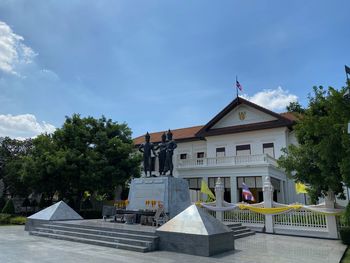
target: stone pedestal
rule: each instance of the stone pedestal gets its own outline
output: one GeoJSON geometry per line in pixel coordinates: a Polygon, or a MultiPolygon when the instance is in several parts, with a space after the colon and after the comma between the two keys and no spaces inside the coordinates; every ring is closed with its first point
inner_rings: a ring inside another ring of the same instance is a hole
{"type": "Polygon", "coordinates": [[[156,235],[160,238],[159,245],[160,250],[174,251],[175,252],[203,256],[211,256],[220,253],[232,250],[234,249],[234,236],[231,230],[225,225],[217,219],[208,214],[207,212],[193,205],[191,206],[163,225],[156,230],[156,235]]]}
{"type": "Polygon", "coordinates": [[[76,220],[80,220],[84,219],[64,202],[62,201],[61,201],[49,207],[38,212],[27,218],[27,223],[26,221],[25,229],[26,231],[30,231],[34,229],[37,225],[48,223],[48,221],[55,221],[76,220]]]}
{"type": "MultiPolygon", "coordinates": [[[[146,206],[146,200],[150,200],[161,201],[167,214],[168,212],[171,219],[191,205],[189,190],[187,181],[183,179],[171,177],[153,177],[151,178],[137,178],[132,180],[128,198],[129,202],[126,210],[140,210],[151,209],[151,206],[146,206]]],[[[154,209],[158,207],[157,203],[154,209]]]]}

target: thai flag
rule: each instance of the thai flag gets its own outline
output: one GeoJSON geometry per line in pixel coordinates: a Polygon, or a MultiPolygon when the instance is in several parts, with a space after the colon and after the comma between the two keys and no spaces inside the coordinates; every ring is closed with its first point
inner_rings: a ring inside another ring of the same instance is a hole
{"type": "Polygon", "coordinates": [[[236,86],[241,92],[242,90],[243,89],[241,85],[238,81],[237,79],[236,82],[236,86]]]}
{"type": "Polygon", "coordinates": [[[253,201],[254,203],[255,199],[253,195],[246,184],[244,183],[242,183],[242,194],[244,199],[246,200],[253,201]]]}

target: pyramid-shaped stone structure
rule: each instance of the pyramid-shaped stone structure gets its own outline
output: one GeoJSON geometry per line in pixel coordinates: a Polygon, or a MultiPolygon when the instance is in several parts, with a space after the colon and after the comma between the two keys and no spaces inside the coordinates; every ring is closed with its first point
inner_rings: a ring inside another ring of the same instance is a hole
{"type": "Polygon", "coordinates": [[[156,230],[161,231],[182,233],[198,235],[211,235],[230,232],[231,230],[219,220],[210,215],[205,211],[195,205],[191,205],[186,209],[175,217],[156,230]]]}
{"type": "Polygon", "coordinates": [[[32,215],[32,216],[28,217],[29,219],[48,220],[52,221],[57,220],[79,220],[84,219],[76,212],[63,201],[61,201],[57,203],[32,215]]]}
{"type": "Polygon", "coordinates": [[[62,201],[61,201],[49,207],[38,212],[27,218],[27,223],[26,221],[25,229],[26,231],[30,231],[34,229],[38,225],[47,223],[47,221],[53,221],[74,220],[82,220],[83,218],[64,202],[62,201]]]}
{"type": "Polygon", "coordinates": [[[209,256],[234,249],[234,236],[232,231],[220,221],[210,215],[200,207],[199,209],[196,205],[192,205],[156,230],[156,233],[160,239],[159,246],[161,250],[165,250],[189,254],[204,256],[209,256]]]}

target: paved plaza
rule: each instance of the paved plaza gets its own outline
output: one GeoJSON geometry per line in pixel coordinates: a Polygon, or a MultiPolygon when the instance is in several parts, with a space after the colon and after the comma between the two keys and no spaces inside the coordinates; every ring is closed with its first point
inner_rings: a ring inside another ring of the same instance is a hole
{"type": "Polygon", "coordinates": [[[177,262],[199,262],[203,263],[222,262],[238,262],[243,263],[247,262],[266,263],[276,262],[281,263],[286,262],[290,263],[297,262],[324,263],[339,262],[346,248],[339,240],[330,240],[262,234],[257,233],[256,235],[240,239],[236,241],[236,251],[222,254],[209,258],[175,253],[163,251],[159,251],[148,253],[140,253],[110,248],[107,248],[84,244],[32,236],[28,235],[23,226],[0,226],[0,263],[77,263],[81,262],[88,263],[94,263],[117,262],[121,263],[160,262],[164,263],[177,262]]]}

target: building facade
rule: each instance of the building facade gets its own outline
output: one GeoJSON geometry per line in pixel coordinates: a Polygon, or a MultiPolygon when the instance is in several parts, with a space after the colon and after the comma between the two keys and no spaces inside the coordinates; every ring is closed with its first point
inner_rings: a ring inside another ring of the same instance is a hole
{"type": "MultiPolygon", "coordinates": [[[[172,130],[173,136],[178,145],[174,153],[174,176],[188,180],[193,201],[207,198],[200,193],[201,181],[205,180],[208,184],[209,188],[214,189],[216,179],[219,177],[223,179],[225,188],[224,200],[234,203],[242,201],[242,183],[246,184],[254,195],[256,202],[263,201],[262,189],[265,177],[269,176],[274,188],[274,200],[281,203],[304,202],[305,196],[295,194],[294,181],[287,177],[283,170],[278,167],[277,160],[282,154],[282,149],[296,142],[293,130],[296,118],[292,113],[279,114],[266,109],[244,99],[238,97],[227,106],[205,125],[180,129],[172,130]]],[[[162,132],[150,133],[152,143],[156,144],[161,141],[162,132]]],[[[158,175],[158,160],[154,155],[152,167],[155,175],[158,175]]],[[[138,145],[144,142],[144,135],[134,139],[134,143],[138,145]]]]}

